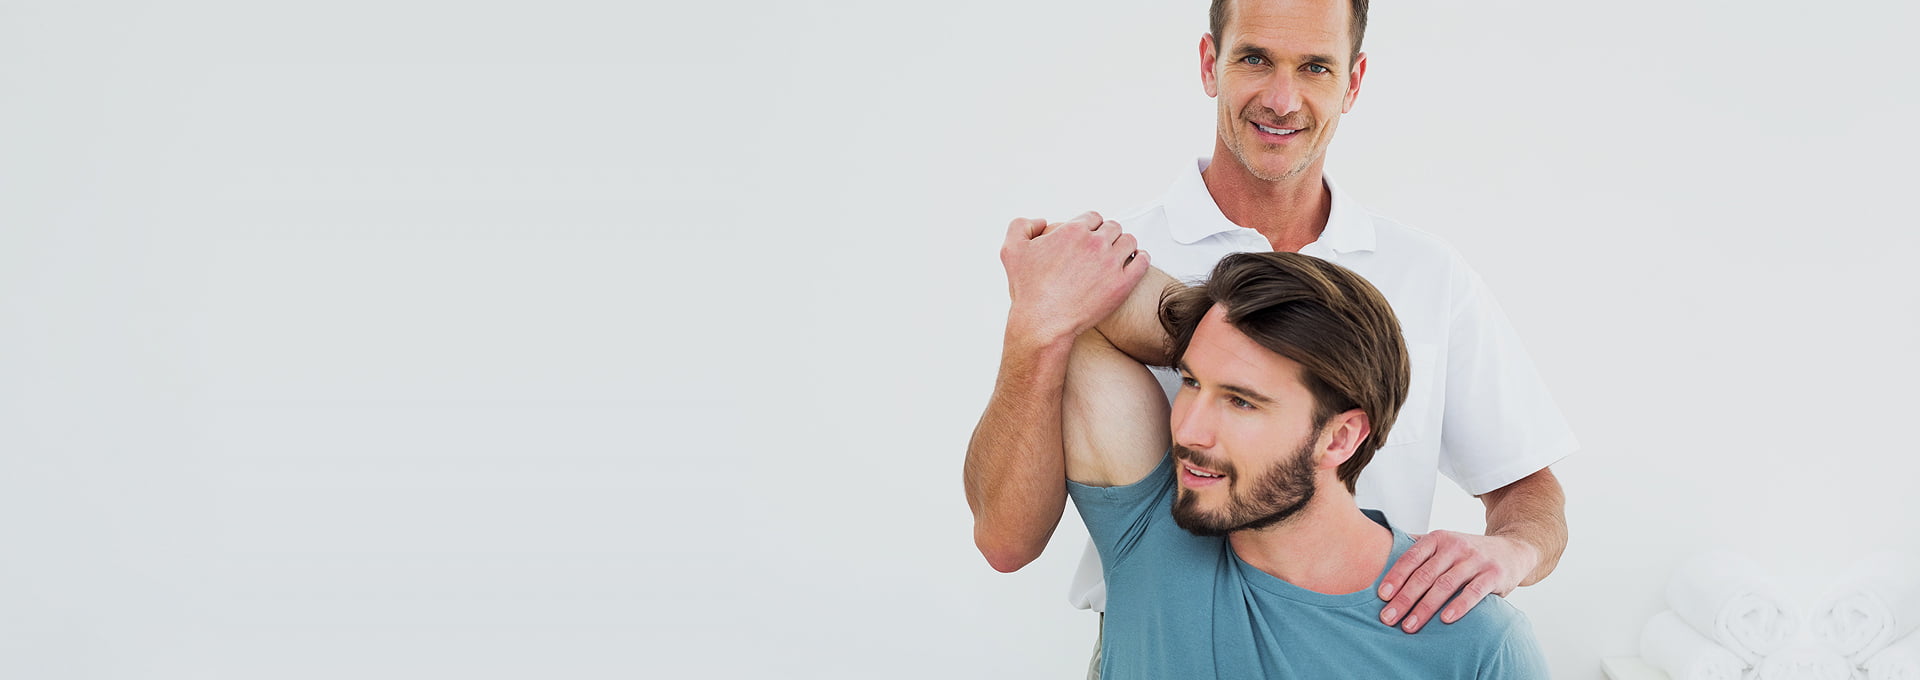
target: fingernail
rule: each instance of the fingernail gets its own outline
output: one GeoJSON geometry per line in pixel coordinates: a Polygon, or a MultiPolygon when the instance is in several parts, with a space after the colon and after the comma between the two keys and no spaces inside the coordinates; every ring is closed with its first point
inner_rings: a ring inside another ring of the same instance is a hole
{"type": "Polygon", "coordinates": [[[1394,590],[1394,586],[1391,584],[1384,584],[1380,590],[1380,597],[1383,599],[1388,599],[1392,597],[1394,590]]]}
{"type": "Polygon", "coordinates": [[[1404,623],[1404,627],[1407,632],[1414,632],[1417,628],[1417,616],[1409,616],[1404,623]]]}
{"type": "Polygon", "coordinates": [[[1398,614],[1397,609],[1389,608],[1384,611],[1382,618],[1383,621],[1390,625],[1396,620],[1398,614]]]}

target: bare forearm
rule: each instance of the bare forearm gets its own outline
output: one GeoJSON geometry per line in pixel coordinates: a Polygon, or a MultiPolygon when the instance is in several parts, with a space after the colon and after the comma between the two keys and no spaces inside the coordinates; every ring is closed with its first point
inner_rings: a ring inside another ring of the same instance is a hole
{"type": "Polygon", "coordinates": [[[1526,587],[1543,580],[1555,569],[1568,541],[1568,530],[1565,519],[1565,497],[1562,488],[1549,468],[1542,470],[1480,497],[1486,505],[1487,535],[1511,538],[1532,547],[1537,551],[1539,559],[1536,567],[1519,584],[1526,587]]]}
{"type": "Polygon", "coordinates": [[[1150,268],[1120,306],[1096,326],[1116,348],[1140,363],[1151,366],[1168,366],[1172,364],[1169,336],[1159,321],[1159,309],[1161,297],[1168,287],[1178,284],[1173,278],[1156,268],[1150,268]]]}
{"type": "Polygon", "coordinates": [[[995,569],[1008,573],[1023,567],[1041,554],[1064,512],[1066,499],[1061,403],[1072,341],[1029,341],[1009,332],[994,393],[970,440],[964,470],[966,496],[973,513],[976,546],[995,569]]]}

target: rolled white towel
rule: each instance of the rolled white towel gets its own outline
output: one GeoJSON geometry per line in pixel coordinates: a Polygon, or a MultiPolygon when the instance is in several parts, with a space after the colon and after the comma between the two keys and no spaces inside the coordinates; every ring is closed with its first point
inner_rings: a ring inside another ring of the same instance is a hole
{"type": "Polygon", "coordinates": [[[1758,662],[1760,658],[1782,647],[1797,626],[1797,620],[1784,605],[1775,585],[1753,561],[1742,555],[1726,551],[1709,551],[1690,558],[1677,569],[1666,590],[1666,600],[1671,610],[1695,630],[1728,650],[1750,666],[1758,662]]]}
{"type": "Polygon", "coordinates": [[[1863,665],[1866,680],[1920,680],[1920,632],[1906,636],[1867,660],[1863,665]]]}
{"type": "Polygon", "coordinates": [[[1673,611],[1663,611],[1649,620],[1643,629],[1639,643],[1640,655],[1643,660],[1667,673],[1674,680],[1740,680],[1748,665],[1731,652],[1695,630],[1673,611]]]}
{"type": "Polygon", "coordinates": [[[1854,668],[1844,657],[1810,641],[1791,644],[1763,658],[1755,668],[1754,680],[1850,680],[1854,674],[1854,668]]]}
{"type": "Polygon", "coordinates": [[[1913,634],[1920,625],[1920,577],[1916,577],[1916,564],[1894,552],[1880,552],[1857,562],[1836,580],[1834,586],[1815,606],[1812,617],[1812,629],[1819,639],[1857,665],[1861,665],[1894,642],[1913,634]]]}

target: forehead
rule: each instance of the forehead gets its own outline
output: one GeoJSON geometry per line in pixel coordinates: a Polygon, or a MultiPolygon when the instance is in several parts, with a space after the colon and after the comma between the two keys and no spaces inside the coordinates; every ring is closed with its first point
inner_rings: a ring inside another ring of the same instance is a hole
{"type": "Polygon", "coordinates": [[[1350,0],[1230,0],[1224,36],[1216,36],[1224,48],[1248,43],[1269,49],[1283,49],[1294,52],[1312,52],[1344,55],[1350,50],[1349,22],[1350,0]]]}
{"type": "Polygon", "coordinates": [[[1272,398],[1310,403],[1310,393],[1302,381],[1303,368],[1300,364],[1261,345],[1225,320],[1226,311],[1223,305],[1216,304],[1207,313],[1198,325],[1181,361],[1203,385],[1224,383],[1245,386],[1272,398]]]}

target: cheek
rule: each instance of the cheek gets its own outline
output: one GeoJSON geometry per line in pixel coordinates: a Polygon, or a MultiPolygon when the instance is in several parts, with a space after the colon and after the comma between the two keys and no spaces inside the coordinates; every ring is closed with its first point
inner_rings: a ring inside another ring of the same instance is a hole
{"type": "Polygon", "coordinates": [[[1190,409],[1192,405],[1191,391],[1183,388],[1178,391],[1171,405],[1169,416],[1169,431],[1176,435],[1180,432],[1190,416],[1190,409]]]}

